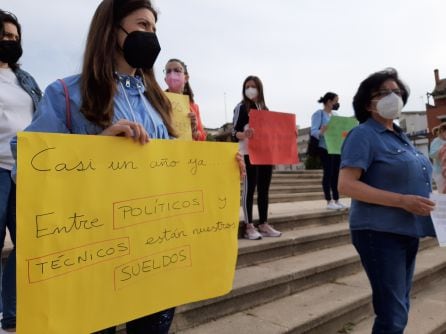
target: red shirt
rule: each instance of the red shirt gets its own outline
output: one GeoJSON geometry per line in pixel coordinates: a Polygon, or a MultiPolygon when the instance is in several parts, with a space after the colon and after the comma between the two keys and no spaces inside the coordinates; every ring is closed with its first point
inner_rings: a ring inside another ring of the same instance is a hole
{"type": "Polygon", "coordinates": [[[207,136],[207,134],[204,130],[200,115],[199,108],[198,104],[191,102],[190,105],[190,110],[195,114],[197,123],[197,131],[194,137],[194,133],[192,134],[195,141],[205,141],[207,136]]]}

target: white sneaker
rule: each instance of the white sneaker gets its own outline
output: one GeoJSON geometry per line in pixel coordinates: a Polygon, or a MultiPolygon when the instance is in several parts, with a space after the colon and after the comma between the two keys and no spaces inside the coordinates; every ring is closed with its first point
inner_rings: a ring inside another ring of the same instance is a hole
{"type": "Polygon", "coordinates": [[[327,204],[327,209],[332,210],[339,210],[340,208],[335,202],[331,201],[327,204]]]}
{"type": "Polygon", "coordinates": [[[342,203],[340,202],[335,202],[335,203],[338,207],[338,208],[342,210],[343,209],[347,209],[348,207],[342,203]]]}
{"type": "Polygon", "coordinates": [[[267,223],[263,223],[265,224],[260,224],[258,228],[260,233],[263,237],[280,237],[282,234],[282,232],[278,231],[272,227],[272,226],[267,223]]]}
{"type": "Polygon", "coordinates": [[[252,240],[257,240],[262,239],[262,235],[261,235],[253,224],[246,224],[246,228],[244,236],[245,239],[252,240]]]}

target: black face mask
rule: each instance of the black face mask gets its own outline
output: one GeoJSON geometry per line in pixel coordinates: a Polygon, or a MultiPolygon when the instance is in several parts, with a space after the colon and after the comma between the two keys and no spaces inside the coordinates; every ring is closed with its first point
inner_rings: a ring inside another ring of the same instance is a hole
{"type": "Polygon", "coordinates": [[[340,104],[339,103],[335,103],[334,105],[333,103],[332,110],[338,110],[340,106],[340,104]]]}
{"type": "Polygon", "coordinates": [[[20,44],[18,41],[6,40],[1,40],[0,43],[0,61],[4,63],[13,64],[17,63],[23,52],[20,44]]]}
{"type": "Polygon", "coordinates": [[[135,31],[128,33],[125,29],[121,27],[121,28],[127,35],[123,45],[123,51],[124,57],[127,63],[134,68],[148,69],[152,68],[160,52],[161,48],[157,38],[156,34],[151,32],[135,31]]]}

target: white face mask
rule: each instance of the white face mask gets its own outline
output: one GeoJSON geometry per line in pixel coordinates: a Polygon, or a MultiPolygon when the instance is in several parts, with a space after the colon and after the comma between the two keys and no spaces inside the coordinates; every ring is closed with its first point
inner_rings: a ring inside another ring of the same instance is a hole
{"type": "Polygon", "coordinates": [[[258,96],[258,91],[257,89],[253,87],[248,87],[250,88],[245,89],[245,93],[246,97],[247,97],[251,100],[253,100],[257,98],[258,96]]]}
{"type": "Polygon", "coordinates": [[[378,114],[382,117],[386,119],[393,120],[399,117],[403,107],[403,101],[401,97],[396,94],[392,92],[392,93],[386,96],[379,100],[376,106],[378,114]]]}

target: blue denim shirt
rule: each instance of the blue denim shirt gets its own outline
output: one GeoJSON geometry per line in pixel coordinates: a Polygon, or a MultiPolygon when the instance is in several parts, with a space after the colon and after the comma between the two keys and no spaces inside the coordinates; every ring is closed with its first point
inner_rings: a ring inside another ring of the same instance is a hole
{"type": "Polygon", "coordinates": [[[19,83],[23,90],[24,90],[29,94],[32,99],[34,106],[34,110],[36,110],[39,102],[42,97],[42,93],[38,85],[32,76],[27,72],[19,68],[18,68],[14,70],[14,71],[19,83]]]}
{"type": "MultiPolygon", "coordinates": [[[[24,131],[58,133],[91,134],[100,134],[104,129],[86,119],[84,115],[80,112],[81,101],[80,82],[80,75],[76,75],[64,79],[68,89],[70,102],[71,126],[71,131],[67,128],[66,109],[66,102],[64,90],[62,85],[59,81],[55,81],[46,88],[44,96],[41,101],[31,123],[24,131]]],[[[152,106],[143,94],[145,88],[142,82],[141,78],[121,75],[117,79],[118,88],[114,100],[114,111],[113,124],[122,118],[141,123],[151,138],[158,139],[169,139],[170,137],[167,129],[160,115],[152,106]]],[[[11,149],[14,157],[16,157],[17,147],[17,139],[15,136],[11,142],[11,149]]]]}
{"type": "MultiPolygon", "coordinates": [[[[341,156],[341,168],[349,167],[363,169],[360,181],[376,188],[396,193],[418,195],[428,198],[431,191],[431,183],[432,167],[428,158],[418,151],[412,145],[407,137],[398,126],[394,125],[395,132],[390,131],[370,117],[368,120],[350,131],[343,144],[341,156]]],[[[349,221],[351,230],[362,230],[367,229],[384,232],[388,232],[415,237],[434,236],[435,234],[432,222],[430,217],[415,215],[399,208],[372,204],[352,199],[349,221]]]]}

